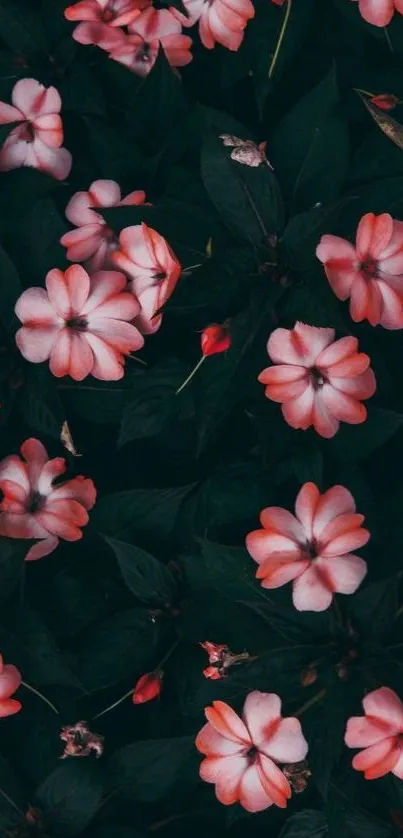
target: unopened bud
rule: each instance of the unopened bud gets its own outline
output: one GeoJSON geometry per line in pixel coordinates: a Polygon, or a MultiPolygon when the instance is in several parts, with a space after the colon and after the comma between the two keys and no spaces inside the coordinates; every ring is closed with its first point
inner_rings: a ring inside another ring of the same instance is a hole
{"type": "Polygon", "coordinates": [[[300,680],[302,687],[306,687],[314,684],[318,677],[318,673],[315,667],[311,667],[302,671],[300,680]]]}
{"type": "Polygon", "coordinates": [[[221,353],[229,349],[231,345],[231,336],[228,327],[227,321],[223,324],[212,324],[208,326],[202,331],[201,338],[201,347],[203,356],[208,356],[221,353]]]}
{"type": "Polygon", "coordinates": [[[386,111],[390,111],[394,109],[399,103],[398,99],[395,95],[391,94],[380,94],[372,97],[370,100],[371,103],[382,110],[386,111]]]}
{"type": "Polygon", "coordinates": [[[163,673],[160,669],[154,672],[147,673],[140,677],[135,686],[132,696],[132,700],[134,704],[140,704],[145,703],[154,699],[161,693],[162,685],[163,673]]]}

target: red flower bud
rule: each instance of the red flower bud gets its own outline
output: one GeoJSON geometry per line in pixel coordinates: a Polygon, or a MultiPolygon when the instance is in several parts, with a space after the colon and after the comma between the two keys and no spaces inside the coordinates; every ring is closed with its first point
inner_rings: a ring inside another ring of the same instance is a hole
{"type": "Polygon", "coordinates": [[[226,351],[231,345],[231,337],[228,328],[227,323],[221,324],[211,324],[202,331],[201,340],[201,347],[203,356],[208,356],[226,351]]]}
{"type": "Polygon", "coordinates": [[[145,674],[139,678],[133,691],[132,700],[134,704],[142,704],[154,699],[161,693],[162,686],[163,672],[160,670],[145,674]]]}
{"type": "Polygon", "coordinates": [[[315,667],[311,667],[302,671],[301,676],[301,685],[305,687],[312,685],[318,679],[318,673],[315,667]]]}
{"type": "Polygon", "coordinates": [[[229,651],[228,646],[223,644],[215,644],[208,641],[204,641],[199,644],[207,653],[209,657],[209,663],[215,663],[221,661],[224,653],[229,651]]]}
{"type": "Polygon", "coordinates": [[[381,94],[371,97],[370,101],[372,104],[385,111],[390,111],[394,109],[399,102],[398,98],[392,94],[381,94]]]}
{"type": "Polygon", "coordinates": [[[216,666],[209,666],[203,670],[203,674],[207,679],[214,680],[219,680],[225,677],[225,676],[220,669],[216,666]]]}

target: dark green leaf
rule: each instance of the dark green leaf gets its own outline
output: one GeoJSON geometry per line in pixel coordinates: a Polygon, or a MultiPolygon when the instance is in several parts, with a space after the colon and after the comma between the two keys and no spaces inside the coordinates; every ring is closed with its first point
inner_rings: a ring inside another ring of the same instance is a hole
{"type": "Polygon", "coordinates": [[[10,619],[0,626],[0,646],[5,655],[20,667],[27,681],[33,684],[44,684],[76,687],[80,686],[64,662],[62,654],[50,632],[37,612],[26,608],[16,611],[12,610],[10,619]]]}
{"type": "Polygon", "coordinates": [[[336,455],[346,461],[362,459],[369,456],[373,451],[386,443],[403,425],[403,415],[394,411],[372,407],[369,403],[367,420],[360,426],[342,425],[335,439],[330,442],[330,446],[334,451],[336,455]]]}
{"type": "Polygon", "coordinates": [[[92,524],[101,532],[119,537],[129,530],[152,533],[156,527],[161,537],[167,536],[172,532],[179,507],[183,500],[193,487],[189,486],[183,486],[164,489],[136,489],[120,492],[101,498],[97,503],[91,516],[92,524]]]}
{"type": "Polygon", "coordinates": [[[8,597],[16,587],[18,583],[22,581],[25,557],[30,547],[35,542],[31,541],[21,541],[0,537],[0,574],[1,582],[0,595],[2,599],[8,597]]]}
{"type": "MultiPolygon", "coordinates": [[[[230,159],[231,148],[225,147],[218,134],[208,136],[203,145],[201,163],[204,186],[223,221],[236,236],[244,240],[253,248],[268,242],[269,236],[283,227],[283,211],[282,200],[275,176],[268,166],[264,164],[254,168],[230,159]]],[[[249,139],[245,135],[240,139],[249,139]]]]}
{"type": "Polygon", "coordinates": [[[124,747],[117,751],[111,759],[108,766],[112,788],[116,788],[127,797],[148,801],[155,801],[166,795],[175,781],[189,755],[194,747],[194,736],[183,736],[174,738],[140,741],[124,747]]]}
{"type": "Polygon", "coordinates": [[[308,809],[292,815],[287,821],[278,838],[324,838],[327,832],[327,826],[325,817],[321,811],[308,809]]]}
{"type": "Polygon", "coordinates": [[[81,762],[77,760],[68,761],[58,767],[40,786],[36,792],[36,804],[43,812],[46,825],[59,836],[73,836],[82,832],[92,820],[100,804],[103,791],[100,768],[91,758],[81,762]]]}
{"type": "Polygon", "coordinates": [[[354,627],[365,632],[365,636],[381,637],[388,633],[392,627],[398,607],[398,586],[396,577],[392,577],[381,580],[358,591],[348,602],[348,610],[354,627]]]}
{"type": "Polygon", "coordinates": [[[343,686],[336,682],[332,687],[330,693],[318,704],[311,710],[311,716],[304,726],[304,731],[309,744],[309,763],[313,780],[323,797],[327,799],[328,786],[334,768],[342,753],[344,745],[343,741],[346,721],[346,713],[343,698],[343,686]]]}
{"type": "Polygon", "coordinates": [[[128,677],[133,677],[133,687],[135,677],[148,669],[158,651],[161,637],[158,624],[154,623],[148,611],[140,609],[128,609],[101,622],[94,630],[87,632],[83,640],[78,662],[78,676],[90,693],[102,689],[128,677]]]}
{"type": "Polygon", "coordinates": [[[22,785],[13,768],[6,758],[0,754],[0,829],[4,835],[11,834],[7,831],[13,827],[22,826],[24,819],[26,804],[26,798],[22,785]]]}
{"type": "Polygon", "coordinates": [[[0,291],[0,315],[4,326],[11,329],[15,329],[17,322],[18,322],[14,314],[14,310],[15,304],[22,290],[18,273],[12,261],[4,249],[0,245],[0,272],[1,276],[0,291]]]}
{"type": "Polygon", "coordinates": [[[132,440],[155,436],[163,430],[178,413],[182,406],[182,400],[176,398],[176,391],[186,376],[186,368],[170,359],[147,371],[135,388],[133,395],[126,407],[122,416],[119,438],[119,445],[121,446],[132,440]]]}
{"type": "Polygon", "coordinates": [[[325,79],[305,96],[282,121],[274,133],[270,146],[270,153],[280,185],[296,210],[307,209],[318,203],[326,204],[337,198],[348,168],[348,153],[349,147],[347,126],[341,117],[333,112],[339,100],[334,66],[325,79]]]}
{"type": "Polygon", "coordinates": [[[119,541],[109,537],[104,538],[114,552],[125,583],[135,596],[146,603],[164,605],[171,602],[176,589],[175,581],[167,568],[149,553],[136,546],[119,541]]]}
{"type": "Polygon", "coordinates": [[[2,38],[9,47],[19,53],[31,58],[41,53],[46,54],[48,48],[45,35],[37,7],[26,0],[0,0],[0,29],[2,38]]]}

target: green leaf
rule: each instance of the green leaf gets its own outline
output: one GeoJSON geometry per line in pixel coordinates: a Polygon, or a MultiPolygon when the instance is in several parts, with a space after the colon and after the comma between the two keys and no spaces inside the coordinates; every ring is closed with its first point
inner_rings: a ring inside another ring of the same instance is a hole
{"type": "MultiPolygon", "coordinates": [[[[33,168],[24,167],[7,172],[2,173],[2,188],[0,198],[0,225],[2,229],[15,233],[15,229],[19,227],[22,219],[29,215],[38,202],[53,190],[61,188],[60,182],[44,172],[33,168]]],[[[18,243],[21,249],[21,235],[18,228],[18,243]]]]}
{"type": "Polygon", "coordinates": [[[24,568],[25,557],[30,547],[35,541],[22,541],[0,537],[0,576],[1,580],[0,597],[5,599],[10,595],[17,585],[22,579],[24,568]]]}
{"type": "Polygon", "coordinates": [[[54,379],[45,365],[36,366],[30,365],[27,369],[27,374],[25,383],[19,394],[18,404],[23,417],[29,428],[40,434],[53,438],[59,441],[63,422],[65,417],[62,405],[56,387],[54,379]]]}
{"type": "Polygon", "coordinates": [[[0,316],[3,324],[9,329],[14,330],[18,321],[14,313],[15,304],[22,291],[20,280],[17,270],[11,259],[0,244],[0,273],[1,277],[0,290],[0,316]]]}
{"type": "Polygon", "coordinates": [[[342,424],[338,433],[334,439],[330,441],[329,446],[334,452],[336,456],[346,461],[362,459],[369,456],[374,450],[384,445],[403,425],[403,414],[392,411],[373,407],[369,403],[368,408],[368,417],[362,425],[355,426],[342,424]]]}
{"type": "Polygon", "coordinates": [[[327,832],[327,826],[326,819],[323,813],[317,810],[308,809],[294,814],[288,819],[278,838],[324,838],[327,832]]]}
{"type": "Polygon", "coordinates": [[[399,603],[397,577],[393,576],[376,582],[375,583],[357,591],[355,595],[347,601],[348,612],[351,618],[353,626],[364,632],[366,637],[383,637],[392,629],[399,603]]]}
{"type": "Polygon", "coordinates": [[[159,625],[153,622],[148,612],[139,608],[125,610],[106,619],[91,631],[87,631],[83,639],[78,661],[78,673],[80,680],[90,692],[97,691],[129,677],[133,677],[133,686],[136,674],[147,670],[160,648],[161,635],[159,625]]]}
{"type": "Polygon", "coordinates": [[[18,665],[23,673],[26,680],[33,684],[40,684],[75,687],[79,686],[75,678],[64,662],[62,654],[48,629],[37,612],[24,607],[24,609],[16,611],[13,607],[6,623],[7,613],[3,615],[4,624],[0,625],[0,646],[6,657],[18,665]]]}
{"type": "Polygon", "coordinates": [[[170,359],[167,359],[155,367],[147,371],[138,383],[132,396],[123,413],[121,423],[118,445],[122,446],[131,440],[152,437],[160,433],[178,413],[182,406],[182,400],[176,398],[176,391],[186,376],[185,368],[170,359]]]}
{"type": "Polygon", "coordinates": [[[91,516],[92,526],[104,534],[119,537],[129,530],[153,533],[156,527],[161,538],[167,537],[171,534],[175,524],[176,515],[183,500],[194,487],[189,485],[164,489],[134,489],[120,492],[100,498],[95,507],[91,516]]]}
{"type": "Polygon", "coordinates": [[[297,214],[291,218],[283,234],[280,244],[287,266],[297,270],[301,268],[301,260],[307,261],[312,260],[312,256],[322,234],[326,233],[331,229],[341,212],[346,201],[341,201],[325,209],[318,206],[297,214]]]}
{"type": "Polygon", "coordinates": [[[140,741],[124,747],[114,753],[108,765],[111,787],[118,790],[126,797],[150,802],[158,800],[167,794],[173,784],[177,780],[178,776],[194,747],[194,736],[183,736],[181,737],[140,741]]]}
{"type": "MultiPolygon", "coordinates": [[[[283,222],[283,209],[281,196],[276,179],[269,166],[263,164],[254,168],[231,159],[230,154],[232,149],[224,146],[217,129],[217,134],[207,136],[202,148],[201,167],[203,182],[206,189],[221,218],[235,236],[247,242],[252,248],[268,243],[269,236],[282,228],[283,222]]],[[[240,139],[248,139],[247,132],[244,131],[240,139]]]]}
{"type": "Polygon", "coordinates": [[[11,833],[11,828],[23,825],[25,817],[26,803],[26,796],[21,783],[9,761],[0,753],[0,828],[3,834],[7,835],[11,833]]]}
{"type": "Polygon", "coordinates": [[[132,593],[139,599],[148,604],[166,605],[171,602],[176,590],[175,580],[167,567],[166,567],[149,553],[136,546],[108,537],[104,539],[114,552],[125,583],[132,593]]]}
{"type": "Polygon", "coordinates": [[[332,682],[331,687],[324,699],[307,712],[306,721],[304,715],[304,732],[309,745],[309,766],[312,772],[312,778],[323,798],[327,799],[329,782],[333,771],[342,753],[344,745],[344,733],[347,713],[344,705],[345,687],[341,682],[332,682]]]}
{"type": "Polygon", "coordinates": [[[296,210],[303,210],[317,203],[326,204],[336,199],[347,172],[348,164],[349,143],[347,127],[343,119],[333,112],[339,100],[334,66],[325,79],[305,96],[286,116],[275,131],[270,146],[270,153],[280,185],[296,210]]]}
{"type": "Polygon", "coordinates": [[[35,799],[36,805],[43,811],[45,822],[49,829],[62,838],[76,835],[84,831],[93,818],[101,802],[103,791],[100,768],[93,760],[87,759],[82,762],[78,760],[67,761],[58,767],[39,787],[36,792],[35,799]]]}
{"type": "Polygon", "coordinates": [[[222,592],[227,596],[237,601],[260,599],[258,587],[254,583],[254,564],[245,548],[227,546],[203,540],[199,540],[201,555],[186,555],[181,559],[181,563],[184,567],[186,578],[190,589],[196,591],[201,587],[212,587],[222,592]]]}
{"type": "Polygon", "coordinates": [[[47,53],[48,49],[45,35],[37,8],[27,0],[0,0],[0,28],[2,39],[11,49],[30,58],[47,53]]]}
{"type": "Polygon", "coordinates": [[[168,62],[164,50],[160,49],[157,59],[150,73],[143,79],[126,106],[126,114],[127,122],[134,135],[145,144],[149,153],[153,153],[175,159],[182,155],[185,133],[183,126],[183,119],[186,113],[187,107],[183,86],[180,79],[168,62]]]}
{"type": "Polygon", "coordinates": [[[257,375],[267,364],[267,355],[265,350],[273,309],[283,290],[279,285],[262,283],[253,295],[247,308],[232,319],[230,327],[232,343],[228,352],[208,357],[201,370],[197,383],[201,397],[198,412],[198,422],[199,452],[211,442],[235,406],[244,398],[247,390],[256,385],[257,375]]]}

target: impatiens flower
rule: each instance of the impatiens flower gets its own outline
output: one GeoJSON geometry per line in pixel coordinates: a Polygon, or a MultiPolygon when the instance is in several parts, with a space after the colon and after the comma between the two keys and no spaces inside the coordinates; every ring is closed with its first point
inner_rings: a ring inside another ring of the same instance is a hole
{"type": "Polygon", "coordinates": [[[293,581],[293,604],[298,611],[324,611],[331,605],[335,593],[352,594],[357,590],[367,572],[366,562],[351,552],[368,543],[371,534],[362,527],[364,516],[356,513],[354,498],[346,488],[336,485],[321,495],[315,484],[306,482],[296,498],[295,516],[284,508],[268,507],[261,512],[260,519],[262,528],[249,533],[246,538],[246,546],[249,553],[259,566],[256,575],[264,589],[275,589],[293,581]]]}
{"type": "Polygon", "coordinates": [[[172,7],[171,11],[181,20],[183,26],[191,26],[199,20],[199,34],[203,45],[208,49],[214,48],[217,42],[232,51],[237,51],[242,43],[246,26],[249,20],[254,17],[255,11],[251,0],[183,0],[187,16],[172,7]]]}
{"type": "Polygon", "coordinates": [[[134,704],[142,704],[154,699],[160,695],[162,688],[163,672],[159,670],[145,674],[138,679],[132,695],[132,700],[134,704]]]}
{"type": "Polygon", "coordinates": [[[0,654],[0,718],[4,718],[16,714],[21,709],[22,705],[18,700],[11,698],[21,684],[21,675],[19,671],[14,665],[8,664],[4,664],[2,656],[0,654]]]}
{"type": "Polygon", "coordinates": [[[46,277],[46,289],[36,287],[27,289],[18,299],[15,309],[17,316],[23,325],[16,334],[16,343],[24,358],[33,363],[40,363],[49,359],[51,373],[57,377],[68,375],[78,382],[91,375],[100,380],[113,381],[123,378],[125,355],[142,347],[144,343],[142,335],[131,322],[139,313],[140,307],[135,297],[126,290],[126,279],[123,274],[113,271],[99,271],[90,277],[81,265],[72,265],[64,273],[58,269],[51,270],[46,277]]]}
{"type": "Polygon", "coordinates": [[[18,81],[12,91],[12,106],[0,101],[0,125],[19,123],[9,134],[0,152],[0,171],[7,171],[25,166],[41,170],[60,180],[66,179],[71,169],[72,159],[70,152],[61,147],[63,142],[63,128],[60,115],[61,105],[61,98],[55,87],[47,88],[34,79],[25,78],[18,81]]]}
{"type": "Polygon", "coordinates": [[[232,147],[231,159],[244,165],[251,167],[257,167],[262,164],[268,165],[271,169],[273,168],[267,159],[266,154],[266,141],[262,142],[257,145],[252,140],[243,140],[233,135],[221,134],[219,138],[223,140],[223,145],[227,147],[232,147]]]}
{"type": "Polygon", "coordinates": [[[3,495],[0,505],[0,535],[10,538],[27,539],[39,539],[39,543],[31,547],[26,556],[26,560],[36,560],[51,553],[57,546],[60,538],[69,541],[75,541],[82,538],[81,528],[87,524],[89,518],[87,510],[92,508],[96,499],[96,491],[92,480],[80,476],[55,485],[54,481],[66,472],[66,461],[60,457],[50,460],[43,444],[38,439],[30,438],[21,445],[21,457],[11,454],[0,463],[0,489],[3,495]]]}
{"type": "Polygon", "coordinates": [[[111,49],[119,43],[123,33],[120,27],[126,26],[134,21],[139,15],[141,10],[150,5],[151,0],[82,0],[65,9],[64,15],[68,21],[80,21],[73,33],[73,39],[82,44],[95,44],[106,50],[111,49]]]}
{"type": "Polygon", "coordinates": [[[60,732],[60,738],[65,744],[63,753],[59,759],[65,759],[69,757],[85,757],[94,754],[96,758],[102,756],[104,745],[104,737],[96,733],[91,732],[86,721],[80,721],[73,725],[63,727],[60,732]]]}
{"type": "Polygon", "coordinates": [[[362,217],[357,230],[355,248],[351,243],[340,237],[331,235],[323,235],[315,254],[324,265],[327,278],[336,296],[342,300],[350,299],[350,315],[356,323],[367,319],[372,326],[379,324],[388,329],[403,329],[403,222],[394,220],[388,213],[377,216],[371,212],[362,217]]]}
{"type": "Polygon", "coordinates": [[[227,677],[227,671],[231,666],[250,661],[255,660],[255,658],[251,657],[247,651],[239,654],[233,654],[227,645],[219,644],[215,644],[208,641],[204,641],[199,644],[207,653],[209,658],[209,666],[203,670],[203,675],[210,680],[218,680],[227,677]]]}
{"type": "Polygon", "coordinates": [[[375,26],[381,27],[385,27],[389,25],[394,15],[395,11],[403,15],[403,0],[358,0],[360,13],[364,20],[375,26]]]}
{"type": "Polygon", "coordinates": [[[204,329],[203,330],[201,336],[201,347],[203,356],[208,356],[226,351],[231,347],[231,335],[227,323],[223,324],[212,324],[204,329]]]}
{"type": "Polygon", "coordinates": [[[97,180],[92,183],[87,191],[78,192],[72,197],[67,205],[65,213],[68,220],[78,228],[63,235],[60,243],[67,248],[67,258],[74,262],[85,262],[86,266],[90,272],[111,267],[109,256],[118,243],[118,239],[100,214],[95,210],[101,208],[144,204],[146,196],[144,191],[140,190],[132,192],[122,199],[119,185],[114,180],[97,180]]]}
{"type": "Polygon", "coordinates": [[[161,307],[165,304],[173,292],[181,272],[181,265],[164,238],[157,231],[143,224],[127,227],[120,232],[118,248],[111,254],[111,261],[118,269],[124,271],[131,280],[131,288],[140,305],[140,315],[136,318],[135,323],[143,334],[149,334],[155,332],[161,324],[162,315],[157,313],[161,307]]]}
{"type": "Polygon", "coordinates": [[[110,50],[110,57],[129,68],[137,74],[143,77],[147,75],[155,64],[160,46],[161,46],[170,65],[174,67],[186,66],[193,59],[190,50],[193,40],[188,36],[182,34],[182,26],[178,19],[167,9],[155,9],[151,7],[144,11],[129,28],[130,34],[123,39],[116,47],[110,50]]]}
{"type": "Polygon", "coordinates": [[[281,700],[277,694],[254,691],[247,696],[241,719],[228,704],[221,701],[214,701],[212,706],[204,709],[208,722],[199,733],[195,743],[197,748],[205,757],[200,766],[200,776],[204,781],[215,784],[216,797],[224,806],[239,802],[247,811],[256,812],[263,810],[274,804],[282,808],[286,807],[292,788],[278,764],[299,762],[305,758],[308,746],[302,732],[300,722],[295,718],[281,718],[281,700]]]}
{"type": "Polygon", "coordinates": [[[330,328],[318,328],[298,322],[292,330],[278,328],[270,336],[267,347],[273,366],[266,368],[260,374],[257,380],[266,385],[265,395],[270,399],[281,403],[283,416],[292,428],[305,430],[312,426],[322,437],[331,438],[337,433],[340,420],[354,425],[364,422],[367,416],[367,410],[360,400],[370,398],[376,390],[376,383],[368,355],[358,352],[358,340],[350,335],[335,341],[335,330],[330,328]]]}
{"type": "Polygon", "coordinates": [[[403,751],[401,746],[403,733],[403,703],[393,690],[387,687],[382,687],[369,693],[363,700],[365,716],[352,718],[348,720],[345,736],[345,744],[351,748],[364,748],[352,760],[353,769],[364,772],[365,779],[376,779],[390,773],[403,780],[403,751]]]}

